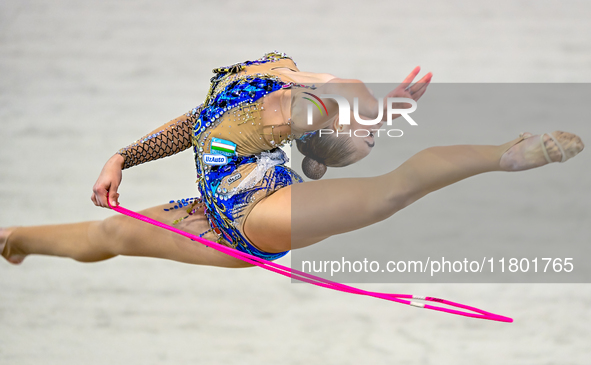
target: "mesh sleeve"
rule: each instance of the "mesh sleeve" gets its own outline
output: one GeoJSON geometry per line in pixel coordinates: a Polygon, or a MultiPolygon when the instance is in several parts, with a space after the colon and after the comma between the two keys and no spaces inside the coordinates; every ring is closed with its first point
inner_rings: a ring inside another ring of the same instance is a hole
{"type": "MultiPolygon", "coordinates": [[[[173,155],[191,147],[194,121],[195,117],[193,112],[175,119],[149,134],[128,146],[117,151],[124,159],[123,170],[143,163],[173,155]]],[[[201,109],[201,105],[196,111],[197,117],[201,109]]]]}

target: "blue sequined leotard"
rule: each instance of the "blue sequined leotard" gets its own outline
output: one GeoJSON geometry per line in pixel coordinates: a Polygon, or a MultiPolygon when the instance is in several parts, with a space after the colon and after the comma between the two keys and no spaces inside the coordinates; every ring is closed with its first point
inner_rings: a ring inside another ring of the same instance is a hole
{"type": "MultiPolygon", "coordinates": [[[[259,59],[214,69],[214,76],[205,102],[185,115],[177,118],[118,152],[124,157],[124,168],[172,155],[192,146],[195,154],[198,187],[201,197],[179,200],[165,211],[186,208],[189,215],[203,209],[208,219],[211,229],[203,234],[213,231],[220,242],[252,255],[271,260],[284,256],[287,252],[269,253],[257,249],[244,234],[243,223],[253,207],[261,200],[281,188],[303,180],[284,164],[289,160],[280,147],[294,138],[288,116],[284,116],[280,105],[286,95],[279,91],[293,87],[307,87],[278,77],[270,73],[255,73],[254,70],[269,72],[276,68],[287,68],[298,71],[294,62],[284,54],[272,52],[259,59]]],[[[284,79],[289,78],[282,73],[284,79]]]]}
{"type": "Polygon", "coordinates": [[[248,66],[283,60],[291,60],[286,54],[270,53],[258,60],[245,62],[213,70],[216,75],[212,78],[210,90],[204,104],[192,110],[189,114],[193,119],[193,134],[192,138],[198,181],[198,187],[212,231],[218,235],[220,242],[224,242],[241,251],[266,259],[273,260],[283,256],[288,252],[274,253],[263,252],[250,243],[243,231],[243,224],[247,215],[257,202],[281,188],[303,180],[295,173],[283,164],[288,161],[286,155],[279,147],[293,139],[288,120],[279,125],[266,125],[261,116],[264,106],[261,99],[276,91],[296,86],[305,86],[283,81],[279,77],[268,74],[239,74],[248,66]]]}

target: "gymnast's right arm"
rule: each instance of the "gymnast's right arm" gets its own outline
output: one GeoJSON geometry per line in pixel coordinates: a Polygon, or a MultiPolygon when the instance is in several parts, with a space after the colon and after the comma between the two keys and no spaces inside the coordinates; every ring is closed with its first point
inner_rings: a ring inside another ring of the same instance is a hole
{"type": "Polygon", "coordinates": [[[93,192],[91,199],[95,205],[108,208],[107,197],[109,197],[112,206],[118,205],[118,195],[117,191],[122,179],[122,170],[147,162],[169,156],[189,148],[193,145],[191,140],[195,115],[198,115],[200,107],[196,113],[189,113],[174,119],[128,146],[119,150],[114,156],[109,159],[103,168],[93,188],[93,192]]]}

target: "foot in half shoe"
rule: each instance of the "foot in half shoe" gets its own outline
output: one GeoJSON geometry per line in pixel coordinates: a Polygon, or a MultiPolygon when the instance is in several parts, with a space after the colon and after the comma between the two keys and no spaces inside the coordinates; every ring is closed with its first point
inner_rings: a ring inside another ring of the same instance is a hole
{"type": "Polygon", "coordinates": [[[539,135],[533,135],[530,133],[524,133],[521,135],[522,139],[515,144],[508,148],[502,156],[500,162],[501,169],[507,171],[519,171],[526,170],[538,167],[554,162],[564,162],[573,157],[583,150],[584,145],[581,139],[576,134],[558,131],[551,133],[546,133],[539,135]]]}

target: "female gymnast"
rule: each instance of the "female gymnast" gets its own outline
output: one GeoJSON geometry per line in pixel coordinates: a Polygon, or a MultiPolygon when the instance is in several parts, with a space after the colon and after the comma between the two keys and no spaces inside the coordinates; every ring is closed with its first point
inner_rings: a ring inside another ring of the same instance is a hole
{"type": "MultiPolygon", "coordinates": [[[[115,154],[105,165],[93,189],[92,202],[101,207],[117,206],[123,169],[179,152],[192,146],[194,150],[200,196],[144,210],[140,213],[167,224],[173,222],[179,229],[268,260],[278,259],[290,250],[312,245],[334,235],[362,228],[385,219],[429,193],[474,175],[494,171],[520,171],[539,167],[552,162],[564,162],[578,153],[585,147],[578,136],[563,132],[545,133],[541,135],[523,134],[516,139],[500,145],[464,145],[426,148],[389,173],[377,177],[322,180],[306,182],[284,165],[287,159],[279,147],[294,139],[305,156],[303,170],[312,179],[320,178],[328,166],[344,166],[358,161],[369,153],[374,143],[373,134],[363,138],[342,136],[357,128],[366,127],[353,122],[349,125],[338,124],[338,104],[325,98],[326,113],[314,112],[314,126],[303,123],[306,105],[299,96],[338,93],[349,100],[360,98],[360,114],[369,119],[377,118],[378,102],[360,81],[340,79],[329,74],[301,72],[288,56],[274,52],[259,59],[215,69],[208,95],[204,103],[187,114],[173,120],[115,154]],[[320,136],[314,131],[323,128],[343,132],[340,137],[320,136]],[[297,196],[298,204],[307,208],[292,210],[292,196],[297,196]]],[[[101,261],[120,255],[155,257],[188,263],[237,268],[251,265],[173,233],[119,214],[100,221],[44,226],[0,228],[0,252],[10,263],[19,264],[29,253],[68,257],[83,262],[101,261]]],[[[431,73],[412,85],[419,71],[418,67],[395,89],[386,96],[420,99],[431,80],[431,73]]]]}

